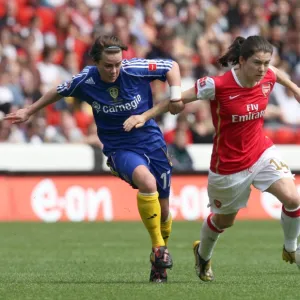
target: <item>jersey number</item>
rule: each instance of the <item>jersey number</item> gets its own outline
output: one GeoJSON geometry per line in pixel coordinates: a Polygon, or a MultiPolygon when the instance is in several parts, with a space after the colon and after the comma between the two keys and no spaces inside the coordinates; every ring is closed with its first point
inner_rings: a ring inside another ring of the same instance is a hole
{"type": "Polygon", "coordinates": [[[166,172],[161,174],[161,178],[163,181],[163,189],[166,189],[168,185],[169,188],[170,186],[170,170],[166,172]]]}
{"type": "Polygon", "coordinates": [[[274,164],[276,168],[276,170],[281,170],[285,168],[287,170],[289,170],[288,164],[287,166],[285,163],[281,162],[282,161],[277,162],[273,159],[271,159],[270,162],[270,164],[274,164]]]}

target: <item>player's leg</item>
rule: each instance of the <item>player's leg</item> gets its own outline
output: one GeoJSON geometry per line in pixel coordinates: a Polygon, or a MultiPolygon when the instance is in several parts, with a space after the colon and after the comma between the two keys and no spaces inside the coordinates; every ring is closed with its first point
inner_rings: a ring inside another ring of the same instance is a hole
{"type": "Polygon", "coordinates": [[[148,168],[148,159],[144,156],[131,151],[118,151],[108,158],[110,167],[115,175],[117,175],[135,188],[139,189],[137,196],[137,204],[140,215],[143,222],[150,235],[153,248],[158,247],[164,247],[165,244],[160,231],[161,211],[156,184],[156,179],[151,173],[148,168]]]}
{"type": "Polygon", "coordinates": [[[213,281],[214,277],[211,266],[211,258],[218,239],[221,233],[223,233],[225,229],[230,227],[233,225],[237,212],[230,214],[224,214],[212,213],[205,219],[201,228],[200,237],[201,235],[201,241],[195,241],[193,244],[193,248],[195,259],[195,268],[197,276],[203,281],[213,281]]]}
{"type": "Polygon", "coordinates": [[[245,207],[250,195],[251,173],[247,172],[241,172],[229,175],[220,175],[210,171],[208,179],[208,193],[211,210],[212,212],[204,221],[201,228],[200,237],[201,241],[195,241],[193,244],[193,248],[195,259],[195,267],[197,276],[204,281],[212,281],[214,278],[211,266],[211,258],[219,237],[224,230],[232,226],[239,209],[245,207]]]}
{"type": "Polygon", "coordinates": [[[161,232],[164,239],[166,246],[170,237],[172,226],[172,218],[171,214],[169,210],[169,198],[171,181],[172,171],[172,164],[167,151],[167,147],[163,147],[158,149],[155,151],[146,155],[149,160],[150,164],[150,169],[151,173],[155,176],[161,209],[161,232]]]}
{"type": "Polygon", "coordinates": [[[254,186],[262,191],[266,191],[272,194],[280,200],[283,205],[281,215],[281,223],[284,234],[284,244],[282,258],[286,261],[292,263],[295,261],[295,251],[297,247],[297,239],[300,233],[300,198],[295,185],[293,176],[288,166],[281,158],[275,146],[265,151],[263,155],[262,162],[263,167],[256,176],[253,183],[254,186]]]}
{"type": "MultiPolygon", "coordinates": [[[[138,208],[142,219],[151,237],[152,243],[152,251],[150,255],[150,259],[152,266],[156,268],[161,269],[171,268],[173,264],[172,259],[165,244],[164,240],[161,233],[161,210],[160,203],[158,199],[158,193],[156,187],[156,180],[150,171],[143,166],[138,166],[134,171],[132,176],[134,184],[139,187],[138,200],[138,208]],[[155,193],[152,192],[155,188],[155,193]]],[[[160,279],[154,282],[162,282],[160,279]]]]}
{"type": "MultiPolygon", "coordinates": [[[[169,199],[167,198],[162,198],[164,199],[159,199],[161,207],[161,228],[160,226],[162,236],[164,240],[166,248],[168,246],[168,242],[172,229],[172,217],[170,212],[169,211],[169,199]]],[[[153,254],[153,250],[150,256],[151,268],[150,273],[150,277],[149,281],[152,282],[163,282],[163,283],[167,282],[167,269],[165,268],[158,268],[152,263],[152,259],[151,258],[153,254]]],[[[171,259],[169,252],[168,253],[168,259],[171,259]]]]}
{"type": "Polygon", "coordinates": [[[160,198],[159,200],[161,208],[161,233],[167,247],[168,244],[168,241],[171,234],[172,228],[172,216],[169,209],[169,198],[160,198]]]}
{"type": "MultiPolygon", "coordinates": [[[[171,214],[169,210],[169,199],[172,167],[168,156],[166,147],[164,147],[146,155],[150,163],[150,169],[151,173],[155,176],[159,195],[159,200],[161,208],[161,223],[160,227],[162,236],[165,242],[167,248],[169,238],[171,234],[172,228],[172,218],[171,214]]],[[[151,263],[150,281],[161,282],[167,282],[167,272],[165,268],[158,268],[154,266],[152,262],[151,263]]],[[[170,253],[166,258],[172,261],[170,253]]]]}
{"type": "Polygon", "coordinates": [[[297,240],[300,234],[300,198],[298,193],[294,182],[292,178],[282,178],[273,183],[266,191],[269,192],[279,199],[282,203],[281,222],[284,234],[284,244],[282,256],[283,260],[290,263],[295,263],[295,253],[297,246],[297,240]]]}
{"type": "Polygon", "coordinates": [[[132,175],[133,183],[138,187],[139,191],[137,196],[137,200],[138,208],[141,218],[150,235],[152,243],[152,248],[158,248],[166,245],[161,234],[160,226],[161,218],[161,208],[159,203],[155,177],[151,173],[147,167],[143,165],[138,165],[134,170],[132,175]]]}
{"type": "Polygon", "coordinates": [[[199,248],[199,255],[204,261],[208,261],[212,256],[212,254],[218,239],[221,233],[223,233],[225,229],[230,227],[233,225],[237,212],[230,214],[222,214],[214,213],[216,214],[211,213],[206,219],[203,223],[200,234],[201,238],[201,242],[199,248]]]}

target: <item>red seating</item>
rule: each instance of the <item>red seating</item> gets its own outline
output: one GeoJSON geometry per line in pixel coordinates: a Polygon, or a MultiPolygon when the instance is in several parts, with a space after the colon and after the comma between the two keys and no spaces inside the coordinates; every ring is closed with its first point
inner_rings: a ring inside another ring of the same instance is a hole
{"type": "Polygon", "coordinates": [[[291,144],[295,143],[296,139],[296,135],[294,130],[293,129],[285,128],[281,128],[276,130],[273,141],[276,144],[291,144]]]}

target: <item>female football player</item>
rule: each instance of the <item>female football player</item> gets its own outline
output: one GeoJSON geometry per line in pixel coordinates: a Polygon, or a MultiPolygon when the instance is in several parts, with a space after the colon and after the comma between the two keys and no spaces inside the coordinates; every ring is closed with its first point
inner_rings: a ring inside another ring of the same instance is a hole
{"type": "MultiPolygon", "coordinates": [[[[269,65],[274,47],[265,38],[258,36],[251,36],[246,39],[238,37],[229,48],[227,53],[219,59],[219,63],[226,68],[229,64],[233,67],[223,75],[198,79],[194,87],[184,92],[182,96],[184,103],[205,99],[210,101],[211,110],[215,132],[214,142],[208,179],[208,186],[209,204],[212,212],[204,222],[201,231],[201,241],[194,242],[193,247],[195,258],[195,267],[198,277],[204,281],[210,281],[214,279],[211,267],[211,257],[219,236],[227,228],[232,226],[239,209],[246,207],[250,193],[250,186],[252,185],[263,192],[267,191],[277,197],[282,204],[281,222],[284,234],[284,243],[282,255],[283,260],[291,263],[295,263],[295,251],[297,247],[297,239],[300,233],[300,198],[295,185],[291,171],[280,155],[270,139],[264,135],[263,126],[263,119],[270,94],[276,82],[288,88],[293,92],[296,99],[300,102],[300,88],[292,82],[279,70],[269,65]]],[[[168,101],[161,103],[140,116],[133,116],[124,123],[125,130],[129,131],[134,127],[141,127],[149,119],[168,110],[168,101]]]]}
{"type": "MultiPolygon", "coordinates": [[[[171,102],[169,107],[171,112],[175,113],[180,111],[184,106],[181,100],[180,75],[178,64],[174,61],[165,59],[150,60],[142,59],[122,60],[122,51],[128,48],[116,36],[100,36],[95,41],[91,49],[90,54],[96,66],[87,66],[71,80],[51,89],[36,102],[28,107],[19,110],[6,116],[5,120],[11,120],[15,123],[25,122],[35,113],[49,104],[57,101],[63,97],[71,96],[91,104],[99,138],[104,146],[103,152],[108,157],[108,164],[114,174],[130,184],[134,188],[138,188],[137,205],[141,218],[150,235],[152,243],[152,249],[150,257],[151,265],[150,281],[157,282],[165,282],[167,278],[166,268],[172,268],[172,260],[167,248],[167,242],[171,232],[172,218],[169,212],[169,197],[172,168],[162,134],[154,120],[150,120],[141,128],[128,132],[124,131],[123,124],[128,117],[134,114],[140,114],[151,108],[153,104],[150,83],[155,80],[167,81],[170,87],[171,102]]],[[[125,194],[123,201],[127,201],[125,194]]]]}

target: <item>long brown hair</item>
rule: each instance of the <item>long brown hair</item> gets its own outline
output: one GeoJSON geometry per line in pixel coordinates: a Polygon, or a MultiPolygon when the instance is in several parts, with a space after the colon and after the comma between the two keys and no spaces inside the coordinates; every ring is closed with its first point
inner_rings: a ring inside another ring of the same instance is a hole
{"type": "Polygon", "coordinates": [[[230,46],[227,51],[225,55],[224,55],[218,59],[218,63],[225,67],[226,67],[230,64],[234,66],[235,65],[239,64],[239,57],[242,56],[246,61],[250,57],[257,52],[273,53],[273,46],[264,38],[260,36],[250,36],[246,39],[239,36],[234,41],[230,46]]]}

